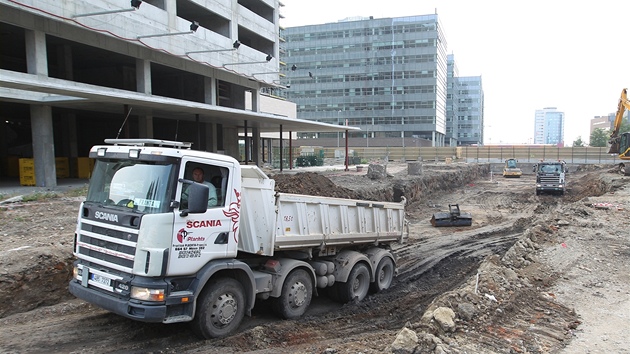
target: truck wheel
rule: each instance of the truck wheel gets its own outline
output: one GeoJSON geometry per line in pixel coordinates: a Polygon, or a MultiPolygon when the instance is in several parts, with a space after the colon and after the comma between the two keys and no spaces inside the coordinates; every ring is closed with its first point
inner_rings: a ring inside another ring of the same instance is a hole
{"type": "Polygon", "coordinates": [[[201,293],[197,301],[197,308],[195,317],[191,323],[192,331],[200,337],[205,339],[222,337],[230,334],[238,328],[244,316],[246,304],[245,303],[243,286],[239,282],[234,279],[228,278],[220,278],[206,285],[206,287],[201,293]]]}
{"type": "Polygon", "coordinates": [[[293,319],[298,318],[303,315],[310,304],[313,292],[313,283],[309,274],[304,269],[298,269],[291,272],[284,282],[280,297],[273,300],[272,308],[276,314],[285,319],[293,319]]]}
{"type": "Polygon", "coordinates": [[[354,300],[362,301],[366,296],[368,292],[370,283],[370,276],[368,267],[363,263],[357,263],[351,271],[346,282],[344,283],[334,283],[338,285],[338,292],[339,300],[345,303],[354,300]]]}
{"type": "Polygon", "coordinates": [[[370,290],[373,292],[378,292],[389,288],[393,280],[394,274],[394,264],[391,258],[385,256],[379,263],[376,269],[375,278],[374,282],[370,284],[370,290]]]}

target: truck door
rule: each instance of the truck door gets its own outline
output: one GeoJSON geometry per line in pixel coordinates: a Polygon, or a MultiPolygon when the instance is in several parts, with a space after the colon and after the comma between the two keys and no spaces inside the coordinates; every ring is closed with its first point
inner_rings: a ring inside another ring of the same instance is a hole
{"type": "Polygon", "coordinates": [[[187,190],[188,184],[178,183],[176,198],[180,203],[179,208],[174,211],[174,225],[168,275],[190,274],[192,270],[198,269],[213,259],[232,257],[236,256],[236,249],[237,245],[233,236],[231,218],[225,213],[227,209],[224,189],[230,188],[232,184],[230,179],[234,168],[230,163],[219,161],[210,161],[206,159],[184,158],[182,162],[182,168],[179,173],[179,178],[194,181],[208,186],[209,190],[208,207],[206,212],[200,214],[182,213],[187,207],[187,190]]]}

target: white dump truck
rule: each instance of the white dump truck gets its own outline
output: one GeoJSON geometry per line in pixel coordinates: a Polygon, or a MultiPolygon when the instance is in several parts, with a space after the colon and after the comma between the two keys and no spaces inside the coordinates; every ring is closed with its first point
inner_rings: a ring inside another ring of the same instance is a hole
{"type": "Polygon", "coordinates": [[[75,296],[119,315],[139,321],[169,323],[190,322],[192,330],[202,338],[222,337],[233,333],[246,315],[250,315],[257,299],[268,301],[280,317],[290,319],[302,316],[319,289],[327,288],[326,294],[339,301],[361,300],[371,291],[376,292],[389,288],[396,273],[396,261],[390,247],[392,243],[403,243],[405,236],[404,198],[401,202],[380,202],[280,193],[274,191],[275,182],[256,166],[242,166],[234,159],[224,155],[192,150],[191,144],[151,139],[107,139],[104,145],[94,146],[89,153],[95,162],[86,199],[80,206],[74,242],[74,273],[68,289],[75,296]]]}

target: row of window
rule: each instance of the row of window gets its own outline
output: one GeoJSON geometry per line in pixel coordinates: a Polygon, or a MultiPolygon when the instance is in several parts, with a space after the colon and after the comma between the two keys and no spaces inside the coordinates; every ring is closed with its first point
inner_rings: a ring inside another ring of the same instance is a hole
{"type": "Polygon", "coordinates": [[[437,74],[436,71],[430,70],[422,70],[420,71],[405,71],[387,72],[351,74],[321,75],[312,75],[314,77],[292,78],[289,83],[294,85],[299,84],[326,83],[333,82],[352,82],[375,81],[385,81],[409,79],[420,79],[424,78],[435,79],[437,74]]]}
{"type": "MultiPolygon", "coordinates": [[[[350,103],[344,104],[344,109],[348,111],[358,111],[371,110],[376,111],[380,110],[405,109],[435,109],[435,101],[400,101],[398,102],[370,102],[350,103]]],[[[298,105],[298,112],[302,113],[307,112],[335,112],[339,110],[338,105],[323,105],[298,105]]]]}
{"type": "Polygon", "coordinates": [[[341,89],[317,90],[292,91],[289,96],[293,99],[306,98],[329,97],[365,96],[376,96],[398,94],[410,94],[435,93],[435,85],[421,85],[419,86],[414,86],[386,87],[351,88],[341,89]]]}
{"type": "Polygon", "coordinates": [[[421,23],[378,27],[353,29],[299,34],[289,34],[283,33],[287,42],[296,42],[317,40],[337,38],[365,37],[409,33],[418,33],[434,31],[436,30],[436,22],[431,23],[421,23]]]}
{"type": "MultiPolygon", "coordinates": [[[[321,61],[301,63],[301,69],[309,70],[313,69],[317,70],[320,69],[339,68],[375,66],[384,65],[388,66],[396,64],[406,64],[429,63],[437,62],[436,54],[423,54],[421,55],[412,55],[390,56],[344,60],[337,60],[321,61]]],[[[291,68],[283,66],[282,71],[285,75],[291,73],[291,68]]]]}
{"type": "Polygon", "coordinates": [[[436,47],[438,42],[437,39],[430,38],[428,39],[421,39],[400,41],[374,42],[351,44],[346,44],[319,46],[298,48],[287,47],[287,56],[289,57],[307,55],[315,55],[330,54],[345,53],[368,52],[383,50],[388,50],[390,56],[396,56],[396,49],[424,48],[427,47],[436,47]]]}

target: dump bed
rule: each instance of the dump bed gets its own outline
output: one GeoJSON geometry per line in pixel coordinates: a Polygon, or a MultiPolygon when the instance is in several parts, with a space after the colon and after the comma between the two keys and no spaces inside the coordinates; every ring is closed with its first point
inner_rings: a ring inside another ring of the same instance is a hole
{"type": "Polygon", "coordinates": [[[327,246],[334,246],[365,243],[402,242],[405,219],[404,203],[381,202],[281,193],[274,193],[275,182],[267,177],[261,170],[254,166],[242,166],[242,190],[239,245],[239,251],[270,256],[276,251],[318,248],[325,254],[327,246]]]}

